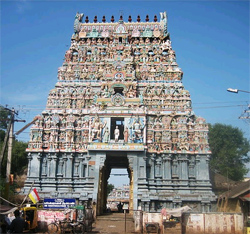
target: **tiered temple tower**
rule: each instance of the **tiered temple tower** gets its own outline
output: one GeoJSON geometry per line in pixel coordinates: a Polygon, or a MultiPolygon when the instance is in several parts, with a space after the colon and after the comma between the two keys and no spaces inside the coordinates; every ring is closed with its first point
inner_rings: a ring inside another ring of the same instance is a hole
{"type": "Polygon", "coordinates": [[[208,127],[204,119],[196,116],[192,110],[190,94],[184,87],[182,83],[183,72],[178,66],[167,28],[167,15],[164,11],[160,16],[160,22],[155,15],[153,21],[149,23],[149,17],[142,23],[139,15],[135,23],[129,15],[128,22],[124,22],[122,15],[117,23],[112,15],[111,22],[106,22],[105,15],[99,23],[96,16],[91,24],[87,16],[82,24],[83,14],[77,13],[75,17],[74,30],[70,47],[66,52],[64,62],[58,70],[58,79],[54,89],[50,90],[46,108],[39,117],[31,129],[28,151],[29,165],[28,174],[24,189],[26,193],[33,181],[41,197],[76,198],[80,203],[87,202],[97,202],[97,214],[101,214],[106,205],[106,185],[112,168],[127,168],[130,180],[130,210],[159,211],[163,206],[173,208],[188,205],[194,207],[198,211],[209,211],[215,198],[211,188],[208,165],[210,153],[208,142],[208,127]]]}

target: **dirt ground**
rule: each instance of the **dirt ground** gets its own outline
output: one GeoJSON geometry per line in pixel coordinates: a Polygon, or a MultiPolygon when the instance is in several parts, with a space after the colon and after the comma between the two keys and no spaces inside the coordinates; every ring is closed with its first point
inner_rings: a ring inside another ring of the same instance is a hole
{"type": "Polygon", "coordinates": [[[94,233],[118,234],[131,233],[135,233],[134,230],[134,224],[132,216],[128,214],[126,214],[126,229],[125,226],[125,214],[123,213],[110,213],[100,216],[98,216],[96,221],[93,225],[93,228],[91,232],[88,232],[89,234],[94,233]]]}

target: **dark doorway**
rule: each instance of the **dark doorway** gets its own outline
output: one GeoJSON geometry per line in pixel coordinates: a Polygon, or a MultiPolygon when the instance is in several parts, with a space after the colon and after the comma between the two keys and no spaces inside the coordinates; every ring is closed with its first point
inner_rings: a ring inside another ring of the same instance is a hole
{"type": "Polygon", "coordinates": [[[116,87],[114,88],[115,94],[119,93],[119,94],[123,95],[123,92],[124,88],[122,87],[116,87]]]}
{"type": "Polygon", "coordinates": [[[119,130],[120,131],[119,140],[122,139],[124,139],[124,134],[123,136],[124,128],[124,118],[116,117],[112,117],[111,120],[111,139],[115,139],[114,134],[114,132],[116,128],[117,125],[119,130]]]}

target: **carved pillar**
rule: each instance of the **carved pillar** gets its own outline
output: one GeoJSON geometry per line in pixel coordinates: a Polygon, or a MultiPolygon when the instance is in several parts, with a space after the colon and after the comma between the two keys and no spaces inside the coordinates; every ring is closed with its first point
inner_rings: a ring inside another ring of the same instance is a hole
{"type": "Polygon", "coordinates": [[[63,172],[62,171],[64,178],[67,178],[67,156],[65,152],[62,157],[64,163],[63,164],[63,170],[62,168],[63,172]]]}
{"type": "Polygon", "coordinates": [[[162,160],[163,159],[160,158],[156,159],[155,168],[155,173],[156,171],[155,176],[157,178],[161,178],[162,176],[162,169],[161,171],[162,165],[162,160]]]}
{"type": "Polygon", "coordinates": [[[72,174],[73,160],[73,154],[72,152],[69,156],[68,154],[67,161],[67,165],[66,176],[68,180],[71,180],[72,178],[72,174]]]}
{"type": "Polygon", "coordinates": [[[203,170],[205,171],[204,175],[204,179],[207,180],[209,180],[209,167],[210,155],[206,155],[206,157],[204,154],[205,160],[203,170]]]}
{"type": "Polygon", "coordinates": [[[93,159],[95,157],[96,160],[95,161],[93,174],[95,178],[94,179],[94,185],[93,198],[93,202],[97,202],[97,206],[96,207],[97,211],[97,215],[102,214],[103,210],[103,199],[102,201],[103,195],[103,190],[104,176],[105,170],[104,165],[106,157],[106,153],[102,152],[99,152],[94,155],[92,155],[93,159]]]}
{"type": "Polygon", "coordinates": [[[150,158],[151,164],[151,173],[150,177],[151,179],[155,179],[155,154],[152,154],[150,158]]]}
{"type": "Polygon", "coordinates": [[[43,177],[47,177],[47,160],[45,156],[42,161],[42,175],[43,177]]]}
{"type": "Polygon", "coordinates": [[[202,209],[202,212],[205,212],[205,205],[202,201],[201,205],[202,209]]]}
{"type": "Polygon", "coordinates": [[[51,169],[52,165],[51,162],[52,158],[50,154],[50,152],[47,157],[48,163],[48,177],[51,177],[51,169]]]}
{"type": "Polygon", "coordinates": [[[57,154],[55,154],[51,156],[51,161],[50,165],[51,163],[50,174],[51,179],[52,178],[56,178],[57,164],[57,154]]]}
{"type": "Polygon", "coordinates": [[[39,152],[37,157],[38,163],[38,173],[37,171],[38,178],[41,178],[42,170],[42,154],[40,153],[39,152]]]}
{"type": "Polygon", "coordinates": [[[167,155],[163,154],[163,179],[167,179],[167,180],[169,179],[170,181],[172,172],[171,167],[171,154],[167,155]]]}
{"type": "Polygon", "coordinates": [[[147,157],[145,156],[143,157],[144,163],[144,172],[143,177],[146,178],[147,178],[147,172],[146,174],[147,168],[147,157]]]}
{"type": "Polygon", "coordinates": [[[80,162],[79,167],[79,177],[81,178],[85,177],[85,169],[86,171],[85,167],[83,154],[80,154],[79,158],[78,156],[79,160],[79,164],[80,162]]]}
{"type": "Polygon", "coordinates": [[[89,177],[89,160],[92,158],[89,156],[90,155],[86,156],[87,162],[87,166],[86,170],[85,177],[89,177]]]}
{"type": "Polygon", "coordinates": [[[27,156],[28,160],[28,173],[27,173],[29,177],[31,175],[31,171],[32,165],[31,166],[32,158],[32,154],[30,153],[28,153],[28,158],[27,156]]]}
{"type": "Polygon", "coordinates": [[[195,178],[200,179],[200,155],[196,155],[195,163],[195,167],[196,171],[195,170],[196,176],[197,177],[195,178]]]}
{"type": "Polygon", "coordinates": [[[144,204],[145,210],[143,211],[149,212],[149,203],[151,202],[146,202],[144,203],[145,205],[144,204]]]}
{"type": "Polygon", "coordinates": [[[79,168],[80,162],[77,160],[75,160],[74,165],[74,177],[79,177],[79,168]]]}
{"type": "MultiPolygon", "coordinates": [[[[130,186],[129,201],[129,211],[132,212],[133,210],[134,209],[138,209],[136,208],[138,207],[134,208],[133,200],[134,196],[134,173],[133,169],[134,157],[130,156],[128,156],[129,167],[130,171],[130,186]]],[[[136,204],[135,205],[136,207],[136,204]]]]}
{"type": "Polygon", "coordinates": [[[181,168],[179,169],[181,169],[180,174],[181,172],[180,178],[183,180],[187,180],[188,178],[188,172],[187,161],[188,163],[187,155],[182,155],[180,159],[181,164],[181,168]]]}
{"type": "Polygon", "coordinates": [[[178,175],[178,161],[176,157],[177,157],[176,155],[175,157],[172,161],[172,178],[176,179],[176,178],[180,177],[178,175]]]}
{"type": "Polygon", "coordinates": [[[195,160],[193,156],[192,155],[189,163],[189,177],[190,179],[194,179],[195,177],[195,160]]]}
{"type": "Polygon", "coordinates": [[[143,136],[143,143],[146,144],[147,137],[146,134],[147,130],[146,117],[143,118],[144,123],[143,136]]]}
{"type": "Polygon", "coordinates": [[[63,177],[63,168],[64,162],[63,158],[59,158],[58,162],[58,166],[57,177],[63,177]]]}
{"type": "Polygon", "coordinates": [[[155,201],[151,201],[150,204],[150,212],[155,212],[156,211],[155,208],[155,201]]]}

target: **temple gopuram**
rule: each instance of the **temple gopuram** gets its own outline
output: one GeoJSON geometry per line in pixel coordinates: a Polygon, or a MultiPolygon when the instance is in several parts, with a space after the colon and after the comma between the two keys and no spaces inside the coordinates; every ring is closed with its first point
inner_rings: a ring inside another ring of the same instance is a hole
{"type": "Polygon", "coordinates": [[[101,214],[106,209],[107,195],[107,183],[112,168],[123,168],[127,169],[130,181],[129,206],[130,211],[141,209],[147,212],[159,212],[163,207],[174,208],[189,205],[194,211],[207,212],[211,210],[211,206],[215,200],[215,196],[212,191],[209,176],[209,159],[211,154],[208,143],[208,126],[204,118],[198,117],[193,112],[190,94],[184,87],[182,81],[183,73],[176,61],[176,56],[171,43],[167,25],[167,17],[166,12],[161,12],[158,20],[156,14],[151,22],[148,15],[143,23],[139,15],[133,22],[131,15],[125,23],[122,15],[116,23],[113,15],[108,23],[104,15],[100,23],[95,15],[92,23],[82,14],[76,13],[74,24],[74,32],[71,38],[71,44],[65,55],[64,62],[58,70],[58,78],[54,88],[49,92],[46,107],[31,128],[30,139],[27,150],[29,161],[27,179],[23,191],[27,193],[33,182],[38,191],[41,198],[75,198],[79,204],[89,204],[96,202],[97,214],[101,214]]]}

